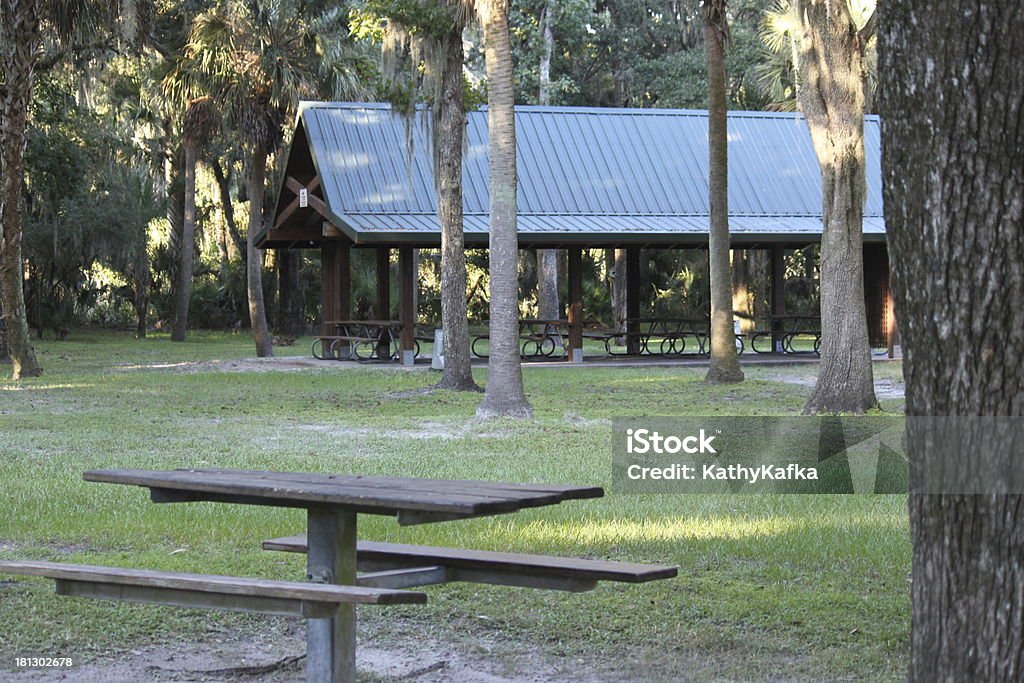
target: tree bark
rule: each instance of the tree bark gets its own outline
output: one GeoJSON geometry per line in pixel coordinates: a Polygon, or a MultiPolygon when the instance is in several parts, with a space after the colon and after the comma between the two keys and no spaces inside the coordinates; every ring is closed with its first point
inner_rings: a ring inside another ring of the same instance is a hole
{"type": "Polygon", "coordinates": [[[711,297],[710,344],[710,365],[704,380],[709,383],[730,383],[743,381],[744,375],[740,368],[733,329],[732,286],[728,216],[728,196],[727,103],[725,87],[725,71],[724,56],[728,32],[724,0],[711,0],[705,10],[704,32],[708,74],[709,121],[708,128],[709,158],[709,269],[711,297]]]}
{"type": "Polygon", "coordinates": [[[513,74],[508,18],[508,0],[486,0],[482,7],[488,94],[489,235],[490,307],[490,347],[485,398],[476,411],[479,416],[531,417],[532,411],[524,393],[518,338],[518,250],[516,194],[516,164],[513,74]]]}
{"type": "Polygon", "coordinates": [[[853,21],[846,0],[799,0],[802,34],[799,42],[801,82],[798,101],[808,124],[822,174],[823,206],[820,303],[822,336],[820,369],[816,384],[804,407],[804,414],[845,412],[859,414],[876,407],[863,285],[863,207],[866,191],[863,130],[865,95],[864,43],[853,21]]]}
{"type": "MultiPolygon", "coordinates": [[[[627,289],[631,284],[627,280],[626,249],[618,248],[614,250],[614,258],[613,275],[611,285],[611,298],[613,317],[613,329],[623,335],[626,331],[625,321],[628,316],[627,303],[627,289]]],[[[619,345],[625,345],[626,341],[625,335],[616,338],[615,343],[619,345]]],[[[635,287],[639,287],[639,283],[631,283],[635,287]]]]}
{"type": "Polygon", "coordinates": [[[147,336],[148,318],[149,289],[151,274],[148,252],[148,240],[144,239],[138,251],[135,255],[132,271],[133,291],[134,289],[133,305],[137,319],[136,338],[141,340],[147,336]]]}
{"type": "Polygon", "coordinates": [[[218,187],[227,231],[227,238],[225,244],[228,254],[228,258],[232,261],[245,258],[247,253],[245,246],[245,242],[242,238],[238,229],[231,197],[229,176],[224,172],[219,160],[215,158],[211,164],[218,187]]]}
{"type": "Polygon", "coordinates": [[[249,227],[247,237],[247,283],[250,320],[258,358],[273,356],[272,340],[267,323],[262,282],[262,259],[259,251],[255,246],[255,240],[263,225],[264,220],[263,203],[267,154],[259,145],[255,145],[250,172],[248,194],[250,213],[249,227]]]}
{"type": "MultiPolygon", "coordinates": [[[[545,249],[537,249],[538,316],[542,319],[552,320],[561,318],[562,313],[559,298],[559,250],[545,249]]],[[[550,66],[554,43],[552,24],[552,17],[556,6],[554,0],[546,0],[541,19],[541,31],[544,46],[539,66],[538,104],[546,106],[550,104],[550,66]]]]}
{"type": "Polygon", "coordinates": [[[5,85],[0,102],[0,309],[4,312],[5,332],[12,365],[12,379],[38,376],[43,373],[32,345],[28,328],[23,285],[22,226],[21,190],[28,115],[33,79],[33,72],[40,44],[40,6],[36,0],[1,0],[0,5],[0,47],[5,85]]]}
{"type": "Polygon", "coordinates": [[[192,278],[194,267],[196,211],[196,170],[198,151],[198,145],[193,141],[186,141],[184,154],[185,158],[184,181],[184,206],[181,237],[179,245],[177,276],[177,285],[175,289],[175,316],[170,341],[184,342],[187,332],[192,278]]]}
{"type": "Polygon", "coordinates": [[[463,71],[464,57],[461,30],[453,30],[444,41],[445,64],[442,76],[440,103],[437,109],[438,197],[438,215],[441,228],[441,314],[444,333],[444,365],[442,377],[436,387],[460,391],[480,391],[472,376],[467,309],[467,271],[464,242],[462,175],[462,156],[466,125],[463,86],[463,71]]]}
{"type": "MultiPolygon", "coordinates": [[[[1024,80],[1024,19],[1015,0],[888,0],[880,5],[879,70],[885,74],[878,93],[882,118],[885,215],[891,255],[893,290],[903,347],[907,415],[1024,416],[1024,238],[1024,80]]],[[[911,495],[909,505],[913,551],[910,681],[1024,681],[1024,495],[911,495]]],[[[933,450],[909,432],[907,442],[912,473],[929,467],[933,450]]]]}

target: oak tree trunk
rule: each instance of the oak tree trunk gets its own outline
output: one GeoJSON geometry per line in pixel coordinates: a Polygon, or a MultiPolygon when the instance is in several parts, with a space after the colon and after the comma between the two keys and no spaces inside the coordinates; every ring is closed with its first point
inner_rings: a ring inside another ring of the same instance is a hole
{"type": "Polygon", "coordinates": [[[728,216],[728,189],[727,108],[724,58],[725,44],[728,37],[724,1],[710,2],[705,17],[704,32],[708,73],[709,122],[708,127],[709,157],[709,267],[711,298],[710,343],[710,365],[704,381],[711,383],[743,382],[744,374],[740,368],[733,329],[732,286],[728,216]]]}
{"type": "Polygon", "coordinates": [[[800,108],[806,118],[821,171],[823,195],[823,230],[821,250],[821,360],[816,384],[804,407],[804,414],[846,412],[859,414],[876,407],[863,285],[863,206],[866,194],[863,128],[865,97],[864,47],[869,37],[861,35],[853,21],[846,0],[798,0],[802,34],[799,43],[799,62],[802,85],[798,92],[800,108]]]}
{"type": "Polygon", "coordinates": [[[444,370],[437,388],[480,391],[472,376],[467,310],[467,271],[464,243],[462,177],[462,157],[466,124],[463,87],[463,71],[464,57],[461,30],[453,30],[444,42],[445,64],[442,76],[441,97],[437,110],[438,198],[438,214],[441,230],[441,312],[444,335],[444,370]]]}
{"type": "Polygon", "coordinates": [[[258,357],[273,357],[272,339],[267,324],[262,282],[262,260],[260,252],[255,246],[255,240],[262,228],[264,219],[263,206],[267,153],[259,145],[255,145],[250,172],[248,194],[250,216],[247,240],[247,280],[249,315],[258,357]]]}
{"type": "MultiPolygon", "coordinates": [[[[1024,416],[1024,191],[1024,18],[1016,0],[885,0],[879,22],[879,71],[889,76],[880,83],[879,106],[883,121],[884,198],[896,312],[902,335],[907,415],[1024,416]]],[[[912,495],[909,502],[913,551],[910,681],[1024,681],[1024,495],[912,495]]],[[[934,451],[907,434],[910,461],[927,469],[934,451]]]]}
{"type": "Polygon", "coordinates": [[[22,226],[21,193],[28,113],[31,97],[34,69],[40,42],[40,8],[37,0],[0,0],[0,56],[2,60],[4,88],[0,93],[0,308],[4,315],[4,326],[14,379],[42,375],[42,369],[37,360],[28,329],[23,285],[22,226]]]}
{"type": "Polygon", "coordinates": [[[175,289],[175,316],[171,334],[171,341],[180,342],[185,341],[187,331],[192,278],[194,267],[196,211],[196,172],[198,145],[193,142],[186,142],[185,147],[184,190],[184,205],[182,230],[178,246],[179,250],[177,270],[177,285],[175,289]]]}
{"type": "MultiPolygon", "coordinates": [[[[554,320],[562,317],[559,296],[559,251],[551,249],[539,249],[537,252],[538,314],[541,319],[554,320]]],[[[538,105],[550,105],[550,66],[554,43],[554,39],[552,27],[553,15],[556,6],[554,0],[546,0],[541,19],[541,28],[543,43],[543,49],[539,66],[538,105]]]]}
{"type": "Polygon", "coordinates": [[[507,0],[486,0],[482,7],[488,94],[489,239],[490,305],[490,341],[487,383],[485,397],[477,410],[479,416],[532,417],[532,409],[526,398],[523,385],[518,335],[518,254],[516,188],[516,162],[513,76],[507,0]]]}

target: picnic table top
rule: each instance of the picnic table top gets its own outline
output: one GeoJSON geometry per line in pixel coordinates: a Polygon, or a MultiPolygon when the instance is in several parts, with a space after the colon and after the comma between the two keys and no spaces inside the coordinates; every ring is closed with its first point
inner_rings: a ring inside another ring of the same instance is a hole
{"type": "Polygon", "coordinates": [[[305,508],[333,507],[337,509],[372,514],[397,515],[403,525],[506,513],[525,508],[557,504],[565,500],[602,497],[602,488],[538,484],[386,477],[320,473],[304,473],[217,469],[144,470],[137,469],[88,470],[82,475],[86,481],[124,484],[149,487],[154,502],[212,501],[305,508]]]}
{"type": "Polygon", "coordinates": [[[327,320],[324,324],[333,325],[358,325],[381,326],[400,326],[402,321],[392,320],[327,320]]]}

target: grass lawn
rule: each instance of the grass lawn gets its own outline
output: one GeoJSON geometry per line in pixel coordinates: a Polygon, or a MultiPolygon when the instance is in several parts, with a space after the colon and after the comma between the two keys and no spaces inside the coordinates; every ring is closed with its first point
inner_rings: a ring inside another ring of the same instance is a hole
{"type": "MultiPolygon", "coordinates": [[[[76,330],[70,341],[37,343],[45,376],[17,383],[0,379],[0,559],[29,558],[296,579],[304,575],[304,558],[260,551],[260,540],[303,530],[301,512],[208,503],[151,505],[144,489],[82,482],[84,469],[115,467],[165,468],[206,466],[605,485],[607,497],[479,520],[400,528],[392,518],[360,516],[360,538],[679,564],[679,578],[640,586],[602,585],[591,593],[571,594],[465,584],[431,588],[428,606],[360,610],[361,634],[382,638],[484,639],[550,656],[580,658],[606,670],[626,666],[642,680],[899,680],[904,676],[908,645],[910,549],[903,496],[617,496],[611,486],[611,420],[612,416],[797,414],[810,387],[778,376],[814,377],[816,366],[750,367],[746,384],[707,388],[698,368],[527,368],[524,379],[537,419],[524,422],[475,420],[476,395],[415,391],[436,382],[436,373],[372,367],[235,372],[227,361],[251,356],[254,348],[246,335],[196,333],[183,345],[159,336],[138,342],[122,334],[76,330]]],[[[256,632],[286,628],[278,619],[54,597],[51,581],[0,581],[0,680],[15,653],[71,653],[87,657],[154,643],[203,638],[211,633],[256,632]]],[[[899,380],[899,363],[876,364],[876,376],[899,380]]],[[[308,355],[307,339],[277,355],[308,355]]],[[[896,411],[903,401],[887,400],[882,407],[896,411]]]]}

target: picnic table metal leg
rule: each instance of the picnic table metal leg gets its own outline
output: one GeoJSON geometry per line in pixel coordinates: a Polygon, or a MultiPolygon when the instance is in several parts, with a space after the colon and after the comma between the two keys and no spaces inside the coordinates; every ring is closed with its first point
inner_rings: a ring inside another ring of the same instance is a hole
{"type": "MultiPolygon", "coordinates": [[[[354,585],[356,581],[356,513],[312,508],[308,512],[308,541],[307,572],[310,580],[341,585],[354,585]]],[[[355,653],[356,645],[356,621],[355,604],[342,604],[333,618],[307,619],[307,652],[306,671],[308,683],[356,683],[355,653]]]]}

